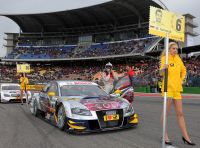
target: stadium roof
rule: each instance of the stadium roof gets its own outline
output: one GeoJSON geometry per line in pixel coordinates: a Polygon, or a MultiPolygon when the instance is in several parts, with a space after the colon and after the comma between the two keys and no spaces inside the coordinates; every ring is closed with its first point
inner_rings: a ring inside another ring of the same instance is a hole
{"type": "Polygon", "coordinates": [[[87,7],[70,10],[62,11],[58,12],[34,14],[2,14],[16,22],[24,33],[33,32],[67,32],[71,30],[81,29],[90,29],[107,28],[107,29],[121,26],[130,25],[146,22],[148,22],[149,18],[149,9],[150,5],[161,8],[159,4],[151,0],[112,0],[112,1],[87,7]]]}
{"type": "Polygon", "coordinates": [[[182,52],[188,54],[192,52],[199,52],[200,50],[200,45],[194,45],[196,46],[184,47],[182,50],[182,52]]]}

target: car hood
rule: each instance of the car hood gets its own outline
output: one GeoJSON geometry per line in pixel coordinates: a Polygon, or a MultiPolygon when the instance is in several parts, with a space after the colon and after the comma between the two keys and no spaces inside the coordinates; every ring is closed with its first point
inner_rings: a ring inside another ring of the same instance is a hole
{"type": "Polygon", "coordinates": [[[77,97],[72,96],[63,98],[63,101],[67,101],[70,105],[71,108],[77,107],[87,109],[91,111],[105,110],[118,109],[123,109],[129,106],[129,103],[125,100],[121,98],[113,98],[108,96],[94,97],[88,97],[84,96],[80,97],[81,96],[77,97]]]}

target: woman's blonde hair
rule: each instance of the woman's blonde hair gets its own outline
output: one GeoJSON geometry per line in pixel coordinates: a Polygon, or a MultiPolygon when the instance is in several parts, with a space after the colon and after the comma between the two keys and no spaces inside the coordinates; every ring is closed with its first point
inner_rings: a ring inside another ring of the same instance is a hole
{"type": "MultiPolygon", "coordinates": [[[[169,45],[169,51],[167,52],[170,52],[170,48],[174,45],[178,45],[177,46],[179,45],[175,42],[170,42],[169,45]]],[[[165,56],[166,52],[166,50],[165,48],[161,54],[161,57],[165,56]]]]}

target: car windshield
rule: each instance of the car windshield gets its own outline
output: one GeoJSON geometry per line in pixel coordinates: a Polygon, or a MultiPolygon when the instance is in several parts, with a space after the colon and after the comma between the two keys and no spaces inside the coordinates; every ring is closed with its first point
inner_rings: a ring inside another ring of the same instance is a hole
{"type": "Polygon", "coordinates": [[[16,86],[18,85],[14,86],[13,85],[11,86],[2,86],[2,90],[20,90],[20,86],[16,86]]]}
{"type": "Polygon", "coordinates": [[[95,97],[101,96],[105,96],[109,95],[98,86],[96,85],[64,85],[60,87],[61,95],[62,96],[88,96],[95,97]]]}

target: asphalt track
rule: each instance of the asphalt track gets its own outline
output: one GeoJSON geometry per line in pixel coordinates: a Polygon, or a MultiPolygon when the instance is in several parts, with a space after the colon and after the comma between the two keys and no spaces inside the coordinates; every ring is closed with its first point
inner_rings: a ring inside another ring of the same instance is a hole
{"type": "MultiPolygon", "coordinates": [[[[137,113],[138,111],[140,123],[138,127],[133,129],[114,131],[110,132],[96,133],[84,135],[76,135],[68,134],[59,130],[59,129],[41,119],[32,116],[26,105],[21,106],[20,104],[0,104],[0,148],[72,148],[139,148],[161,148],[161,137],[162,129],[160,123],[160,116],[162,109],[162,100],[158,95],[154,95],[136,94],[136,98],[134,106],[137,113]]],[[[187,96],[184,100],[184,112],[187,125],[190,134],[192,139],[197,145],[195,148],[200,148],[200,96],[187,96]]],[[[169,116],[169,125],[168,127],[169,135],[172,140],[175,147],[182,148],[192,147],[184,144],[181,139],[181,134],[177,122],[175,113],[173,107],[171,113],[169,116]]]]}

